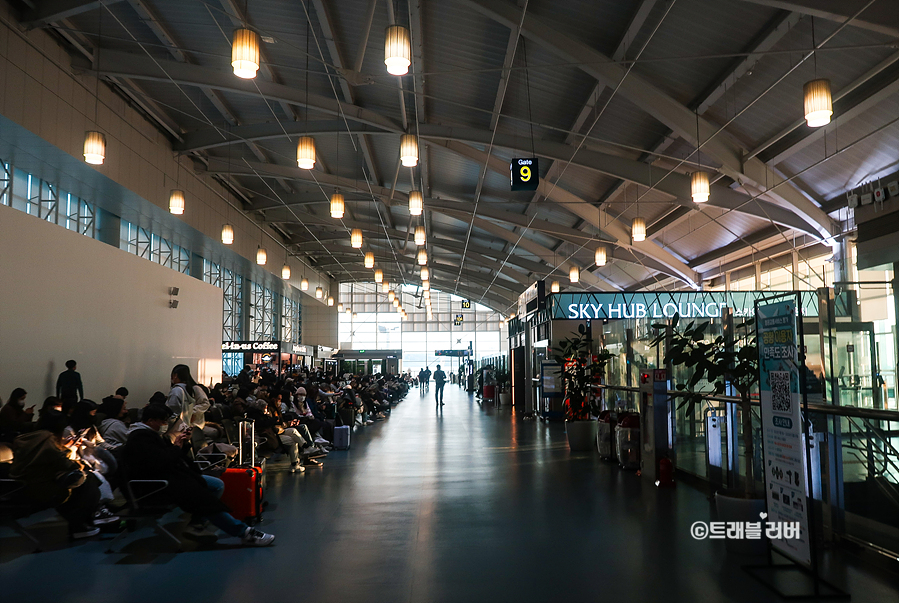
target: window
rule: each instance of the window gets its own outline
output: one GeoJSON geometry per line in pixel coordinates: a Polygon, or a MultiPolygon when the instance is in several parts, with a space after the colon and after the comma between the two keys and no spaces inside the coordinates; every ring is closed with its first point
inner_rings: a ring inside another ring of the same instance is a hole
{"type": "Polygon", "coordinates": [[[250,306],[250,333],[251,339],[258,341],[271,340],[275,339],[275,330],[274,293],[270,290],[257,283],[252,283],[250,306]]]}

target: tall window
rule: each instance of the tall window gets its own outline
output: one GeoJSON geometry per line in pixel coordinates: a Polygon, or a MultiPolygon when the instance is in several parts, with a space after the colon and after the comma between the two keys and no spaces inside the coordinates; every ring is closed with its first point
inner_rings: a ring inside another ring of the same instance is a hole
{"type": "Polygon", "coordinates": [[[204,259],[203,264],[203,281],[223,289],[223,326],[222,337],[223,341],[233,341],[242,339],[242,333],[240,317],[240,311],[242,299],[243,280],[242,276],[227,269],[223,269],[219,265],[204,259]]]}
{"type": "Polygon", "coordinates": [[[152,261],[166,267],[174,269],[185,274],[189,274],[190,256],[190,251],[172,243],[168,240],[152,233],[148,230],[122,220],[120,227],[120,248],[138,256],[152,261]]]}
{"type": "Polygon", "coordinates": [[[68,229],[93,238],[95,234],[95,211],[92,205],[72,194],[59,190],[55,184],[18,169],[13,169],[9,164],[4,162],[0,171],[0,203],[11,206],[24,212],[68,229]]]}
{"type": "Polygon", "coordinates": [[[295,343],[301,343],[301,303],[287,297],[282,297],[281,341],[295,343]]]}
{"type": "Polygon", "coordinates": [[[258,341],[275,339],[275,294],[270,290],[257,283],[252,283],[250,303],[250,331],[251,339],[258,341]]]}

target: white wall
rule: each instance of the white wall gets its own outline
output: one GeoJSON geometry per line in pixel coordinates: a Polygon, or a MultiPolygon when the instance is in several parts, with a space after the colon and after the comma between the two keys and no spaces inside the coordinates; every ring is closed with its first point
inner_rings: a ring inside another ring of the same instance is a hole
{"type": "Polygon", "coordinates": [[[130,389],[129,406],[143,406],[155,390],[168,391],[171,368],[180,362],[189,366],[195,378],[220,380],[221,368],[222,291],[217,287],[8,207],[0,206],[0,395],[4,400],[15,387],[24,387],[29,393],[26,405],[38,405],[54,391],[57,374],[65,370],[64,361],[75,358],[84,383],[86,397],[98,401],[121,385],[130,389]],[[178,309],[169,308],[169,287],[180,287],[178,309]]]}

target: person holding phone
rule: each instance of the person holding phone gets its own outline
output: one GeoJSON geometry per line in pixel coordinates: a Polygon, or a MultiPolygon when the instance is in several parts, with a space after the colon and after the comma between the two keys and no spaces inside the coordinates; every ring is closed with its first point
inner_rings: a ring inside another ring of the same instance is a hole
{"type": "Polygon", "coordinates": [[[0,430],[21,433],[33,430],[34,406],[25,409],[25,400],[27,396],[27,392],[21,388],[17,388],[12,391],[6,404],[0,410],[0,430]]]}

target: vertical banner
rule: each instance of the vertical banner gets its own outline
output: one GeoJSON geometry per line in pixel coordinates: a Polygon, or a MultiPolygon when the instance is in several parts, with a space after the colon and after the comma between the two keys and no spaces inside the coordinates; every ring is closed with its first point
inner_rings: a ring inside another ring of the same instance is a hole
{"type": "Polygon", "coordinates": [[[807,472],[803,447],[799,364],[798,360],[795,300],[790,299],[757,307],[758,343],[760,359],[760,398],[767,506],[767,523],[798,523],[800,527],[800,538],[771,539],[773,548],[807,567],[811,564],[808,521],[808,500],[806,494],[807,472]]]}

